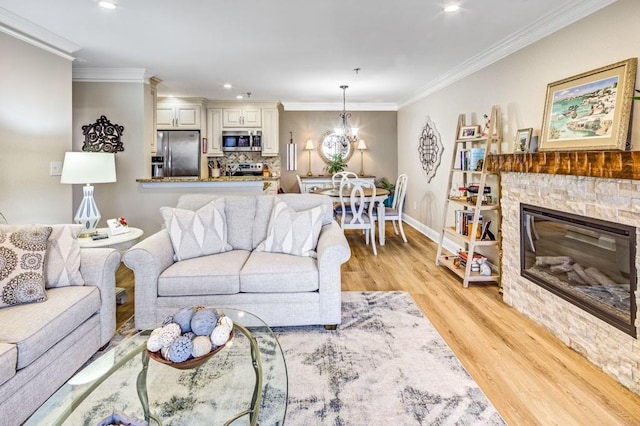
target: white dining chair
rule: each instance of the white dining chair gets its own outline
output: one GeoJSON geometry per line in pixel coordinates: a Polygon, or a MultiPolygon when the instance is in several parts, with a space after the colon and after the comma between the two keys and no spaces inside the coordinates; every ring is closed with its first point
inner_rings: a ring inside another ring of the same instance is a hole
{"type": "Polygon", "coordinates": [[[300,194],[305,192],[303,189],[304,187],[300,177],[301,176],[296,174],[297,181],[300,194]]]}
{"type": "Polygon", "coordinates": [[[347,171],[342,171],[344,172],[338,172],[333,174],[332,177],[332,186],[337,189],[339,188],[341,184],[344,179],[349,179],[358,178],[358,175],[356,173],[347,171]]]}
{"type": "MultiPolygon", "coordinates": [[[[392,203],[390,208],[385,208],[385,221],[391,221],[396,235],[398,235],[398,228],[405,244],[407,241],[403,228],[403,222],[402,218],[404,202],[408,180],[407,174],[400,174],[396,181],[392,203]]],[[[377,221],[377,209],[374,209],[373,215],[375,220],[377,221]]],[[[378,223],[378,226],[385,226],[385,223],[378,223]]]]}
{"type": "Polygon", "coordinates": [[[342,229],[362,229],[365,235],[365,241],[368,246],[370,239],[374,255],[378,255],[375,243],[375,224],[373,216],[374,202],[369,202],[376,197],[376,187],[372,182],[357,178],[354,179],[346,179],[342,181],[339,190],[340,197],[341,213],[337,218],[342,229]],[[365,189],[372,191],[370,195],[365,195],[365,189]]]}

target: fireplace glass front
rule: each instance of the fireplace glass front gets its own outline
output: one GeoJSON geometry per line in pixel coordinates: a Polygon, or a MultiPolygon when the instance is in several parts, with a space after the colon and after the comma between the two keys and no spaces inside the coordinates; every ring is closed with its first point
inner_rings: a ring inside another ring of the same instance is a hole
{"type": "Polygon", "coordinates": [[[635,320],[636,312],[635,292],[636,288],[636,231],[633,227],[525,204],[520,204],[521,228],[520,244],[521,256],[521,275],[535,283],[636,338],[635,320]]]}

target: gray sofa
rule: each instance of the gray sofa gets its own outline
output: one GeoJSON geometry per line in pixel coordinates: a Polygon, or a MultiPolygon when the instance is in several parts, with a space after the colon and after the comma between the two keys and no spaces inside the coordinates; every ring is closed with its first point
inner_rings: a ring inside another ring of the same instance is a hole
{"type": "Polygon", "coordinates": [[[120,263],[120,253],[114,249],[80,249],[80,273],[85,284],[46,289],[47,301],[0,308],[0,425],[5,426],[21,424],[83,365],[96,351],[109,342],[115,332],[115,271],[120,263]]]}
{"type": "Polygon", "coordinates": [[[350,249],[342,230],[333,219],[331,198],[325,196],[302,194],[228,196],[209,194],[191,194],[181,196],[176,207],[181,209],[196,210],[217,199],[224,197],[228,240],[233,250],[179,261],[174,260],[174,251],[168,230],[163,229],[137,244],[124,254],[123,261],[135,273],[135,325],[137,329],[154,328],[180,307],[201,305],[241,309],[253,313],[271,326],[321,325],[330,326],[339,324],[341,320],[341,265],[350,258],[350,249]],[[267,236],[270,219],[276,200],[283,201],[297,213],[323,204],[322,226],[316,248],[318,258],[254,250],[267,236]]]}

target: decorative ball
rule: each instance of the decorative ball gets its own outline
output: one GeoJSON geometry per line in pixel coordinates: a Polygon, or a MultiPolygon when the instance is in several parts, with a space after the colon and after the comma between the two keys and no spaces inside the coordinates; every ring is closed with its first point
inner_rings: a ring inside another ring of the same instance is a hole
{"type": "Polygon", "coordinates": [[[185,361],[190,358],[193,347],[191,340],[187,337],[181,336],[174,340],[170,347],[168,355],[170,361],[177,363],[185,361]]]}
{"type": "Polygon", "coordinates": [[[184,333],[183,336],[185,336],[192,340],[196,337],[197,337],[197,335],[191,331],[190,332],[184,333]]]}
{"type": "Polygon", "coordinates": [[[183,334],[184,333],[191,331],[191,327],[190,323],[195,312],[195,308],[191,307],[186,307],[181,309],[173,315],[173,322],[177,323],[180,327],[183,334]]]}
{"type": "Polygon", "coordinates": [[[180,326],[174,323],[166,324],[162,329],[162,333],[160,335],[162,342],[163,347],[170,346],[175,339],[180,336],[180,326]]]}
{"type": "Polygon", "coordinates": [[[162,324],[163,326],[173,322],[173,316],[171,315],[165,317],[162,324]]]}
{"type": "Polygon", "coordinates": [[[199,357],[205,355],[211,351],[212,347],[211,340],[206,336],[198,336],[192,340],[193,349],[192,347],[192,353],[191,353],[193,357],[199,357]]]}
{"type": "Polygon", "coordinates": [[[211,341],[214,346],[220,346],[226,343],[229,337],[231,330],[225,326],[216,326],[211,335],[211,341]]]}
{"type": "Polygon", "coordinates": [[[149,338],[147,342],[147,349],[152,352],[160,351],[159,350],[163,348],[163,343],[160,334],[153,335],[152,333],[149,338]]]}
{"type": "Polygon", "coordinates": [[[203,309],[196,312],[193,316],[191,323],[191,329],[195,334],[200,335],[207,335],[211,334],[217,322],[218,318],[217,314],[211,310],[207,309],[203,309]]]}
{"type": "Polygon", "coordinates": [[[233,322],[229,317],[225,316],[221,316],[218,321],[218,325],[222,325],[227,327],[230,329],[234,328],[233,327],[233,322]]]}
{"type": "Polygon", "coordinates": [[[161,356],[165,359],[169,359],[169,357],[170,345],[168,346],[166,346],[161,349],[161,356]]]}
{"type": "Polygon", "coordinates": [[[158,335],[162,334],[163,330],[163,328],[161,327],[159,327],[151,331],[150,337],[151,336],[158,335]]]}

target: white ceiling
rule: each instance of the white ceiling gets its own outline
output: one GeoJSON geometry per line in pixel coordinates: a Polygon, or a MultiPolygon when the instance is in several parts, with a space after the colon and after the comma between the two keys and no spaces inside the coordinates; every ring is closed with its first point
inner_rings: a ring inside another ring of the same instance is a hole
{"type": "Polygon", "coordinates": [[[0,30],[25,38],[36,38],[52,50],[66,53],[74,58],[74,75],[98,75],[101,68],[144,70],[162,80],[158,88],[160,95],[195,96],[218,100],[235,99],[236,95],[251,92],[251,100],[280,100],[289,109],[331,109],[342,104],[341,84],[348,84],[347,109],[393,109],[461,78],[615,1],[611,0],[412,0],[232,0],[115,0],[119,7],[111,11],[100,8],[95,0],[0,0],[0,30]],[[462,10],[455,14],[444,14],[443,5],[452,2],[459,4],[462,10]],[[223,83],[233,84],[232,90],[223,89],[223,83]],[[362,68],[357,75],[353,68],[362,68]]]}

